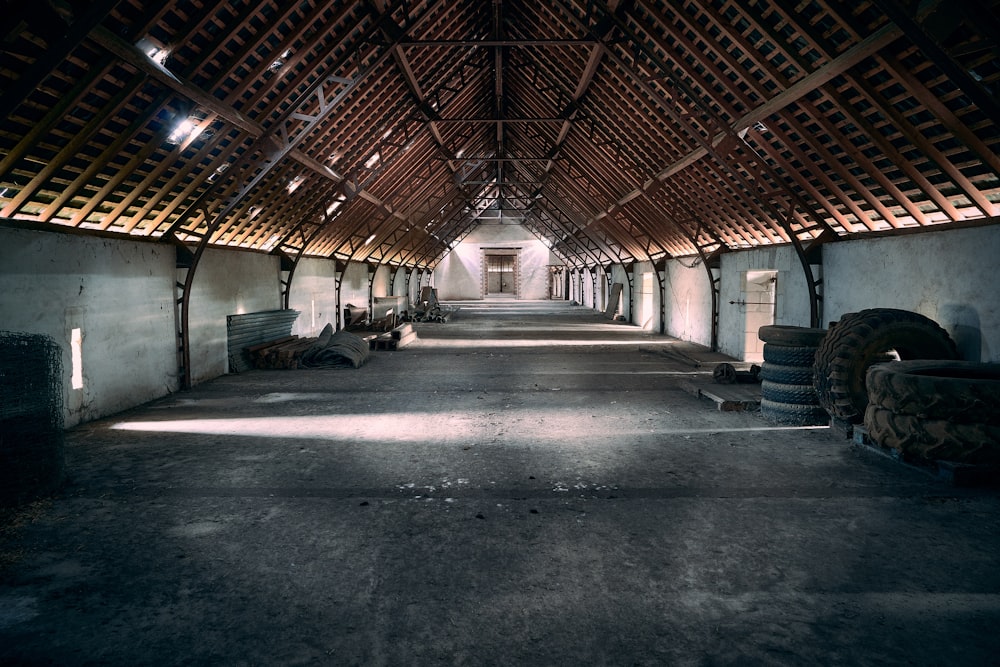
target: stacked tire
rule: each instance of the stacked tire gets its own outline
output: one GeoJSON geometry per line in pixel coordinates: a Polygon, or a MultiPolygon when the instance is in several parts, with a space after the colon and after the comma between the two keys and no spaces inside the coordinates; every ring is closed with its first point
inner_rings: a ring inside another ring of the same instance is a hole
{"type": "Polygon", "coordinates": [[[777,325],[769,325],[759,328],[758,335],[764,343],[764,360],[759,375],[761,379],[761,413],[764,418],[774,423],[801,426],[827,425],[830,418],[820,404],[813,383],[813,367],[815,354],[827,331],[819,329],[777,325]]]}
{"type": "Polygon", "coordinates": [[[849,424],[862,423],[869,401],[866,380],[866,371],[875,364],[895,360],[953,360],[957,358],[957,348],[950,336],[934,321],[917,313],[898,309],[876,308],[846,314],[832,326],[817,350],[814,361],[814,386],[821,406],[833,417],[849,424]]]}
{"type": "Polygon", "coordinates": [[[866,380],[869,401],[863,418],[869,437],[878,444],[898,450],[909,460],[922,461],[940,460],[970,464],[1000,464],[1000,365],[948,360],[936,361],[899,361],[875,365],[868,369],[866,380]]]}

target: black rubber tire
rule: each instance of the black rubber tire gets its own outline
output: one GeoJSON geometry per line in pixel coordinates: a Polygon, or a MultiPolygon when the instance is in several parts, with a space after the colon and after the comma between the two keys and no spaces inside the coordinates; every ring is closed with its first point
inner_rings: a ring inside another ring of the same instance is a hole
{"type": "Polygon", "coordinates": [[[976,423],[1000,425],[1000,363],[989,364],[961,361],[930,361],[918,360],[877,364],[868,369],[866,381],[870,404],[901,414],[913,415],[926,419],[950,420],[960,423],[976,423]]]}
{"type": "Polygon", "coordinates": [[[947,332],[927,317],[908,311],[893,309],[868,309],[845,315],[831,329],[817,350],[814,365],[814,383],[820,403],[832,416],[854,423],[861,423],[868,403],[868,396],[865,380],[867,369],[876,363],[886,361],[886,353],[894,350],[902,360],[929,359],[956,359],[957,348],[947,332]]]}
{"type": "Polygon", "coordinates": [[[963,424],[946,420],[924,419],[911,415],[901,415],[874,405],[868,405],[864,420],[869,437],[882,446],[897,449],[909,458],[926,461],[942,460],[960,463],[979,464],[1000,464],[1000,426],[975,423],[963,424]]]}
{"type": "Polygon", "coordinates": [[[798,405],[778,402],[762,399],[760,405],[761,415],[770,422],[788,425],[801,426],[821,426],[829,424],[830,419],[826,411],[817,405],[798,405]]]}
{"type": "Polygon", "coordinates": [[[776,383],[765,380],[761,382],[761,390],[762,398],[772,402],[814,406],[819,407],[818,397],[813,386],[804,384],[797,385],[776,383]]]}
{"type": "Polygon", "coordinates": [[[769,344],[766,343],[763,347],[763,352],[764,362],[774,363],[780,365],[791,366],[812,367],[817,347],[785,346],[769,344]]]}
{"type": "Polygon", "coordinates": [[[765,362],[762,366],[759,375],[759,379],[782,384],[800,385],[812,382],[813,374],[812,368],[803,366],[787,366],[769,363],[765,362]]]}
{"type": "Polygon", "coordinates": [[[827,333],[826,329],[811,328],[783,325],[766,325],[759,328],[757,337],[764,342],[779,346],[806,347],[817,347],[823,339],[827,333]]]}

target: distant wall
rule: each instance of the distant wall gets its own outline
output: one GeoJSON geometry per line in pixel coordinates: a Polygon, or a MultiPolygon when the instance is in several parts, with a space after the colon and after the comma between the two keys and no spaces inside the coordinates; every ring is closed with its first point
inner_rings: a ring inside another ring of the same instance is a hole
{"type": "Polygon", "coordinates": [[[482,248],[520,248],[520,298],[526,300],[549,299],[549,264],[562,264],[541,241],[520,225],[512,224],[481,224],[440,261],[434,271],[434,281],[440,300],[477,300],[482,298],[482,248]]]}

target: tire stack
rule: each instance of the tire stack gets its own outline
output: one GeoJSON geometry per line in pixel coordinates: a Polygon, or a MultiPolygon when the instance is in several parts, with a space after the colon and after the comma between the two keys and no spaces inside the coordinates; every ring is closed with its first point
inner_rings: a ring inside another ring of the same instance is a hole
{"type": "Polygon", "coordinates": [[[864,418],[869,437],[880,445],[898,450],[906,459],[927,462],[940,460],[969,464],[1000,464],[1000,364],[984,364],[961,361],[897,361],[872,366],[868,371],[866,381],[869,401],[864,418]]]}
{"type": "Polygon", "coordinates": [[[815,354],[827,331],[819,329],[777,325],[769,325],[759,328],[758,335],[764,343],[764,362],[759,374],[761,381],[761,413],[764,418],[775,423],[800,426],[827,425],[830,417],[820,405],[813,383],[813,367],[815,354]]]}
{"type": "Polygon", "coordinates": [[[848,425],[862,423],[869,401],[866,383],[866,371],[875,364],[895,360],[918,360],[922,359],[953,360],[957,358],[957,347],[947,332],[931,319],[917,313],[898,309],[876,308],[846,314],[832,326],[816,352],[814,363],[814,384],[820,405],[834,418],[848,425]]]}

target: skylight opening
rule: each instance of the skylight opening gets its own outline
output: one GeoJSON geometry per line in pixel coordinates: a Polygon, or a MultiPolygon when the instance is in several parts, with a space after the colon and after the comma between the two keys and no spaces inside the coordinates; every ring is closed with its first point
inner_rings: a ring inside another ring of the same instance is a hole
{"type": "Polygon", "coordinates": [[[197,123],[197,119],[193,117],[188,117],[177,124],[167,139],[167,143],[174,145],[193,142],[202,132],[197,123]]]}
{"type": "Polygon", "coordinates": [[[136,42],[135,46],[143,52],[148,57],[159,65],[163,67],[170,54],[170,49],[159,43],[154,39],[150,37],[145,37],[136,42]]]}
{"type": "Polygon", "coordinates": [[[379,152],[375,152],[364,164],[366,169],[371,169],[380,161],[381,157],[379,152]]]}
{"type": "Polygon", "coordinates": [[[285,64],[287,60],[291,55],[292,53],[291,49],[287,49],[276,59],[270,64],[268,68],[270,72],[275,72],[281,69],[285,64]]]}
{"type": "Polygon", "coordinates": [[[343,205],[344,201],[343,199],[339,199],[334,201],[327,207],[326,212],[327,216],[330,216],[334,213],[343,205]]]}
{"type": "Polygon", "coordinates": [[[289,180],[287,187],[287,189],[290,194],[299,188],[304,181],[303,176],[299,175],[289,180]]]}

